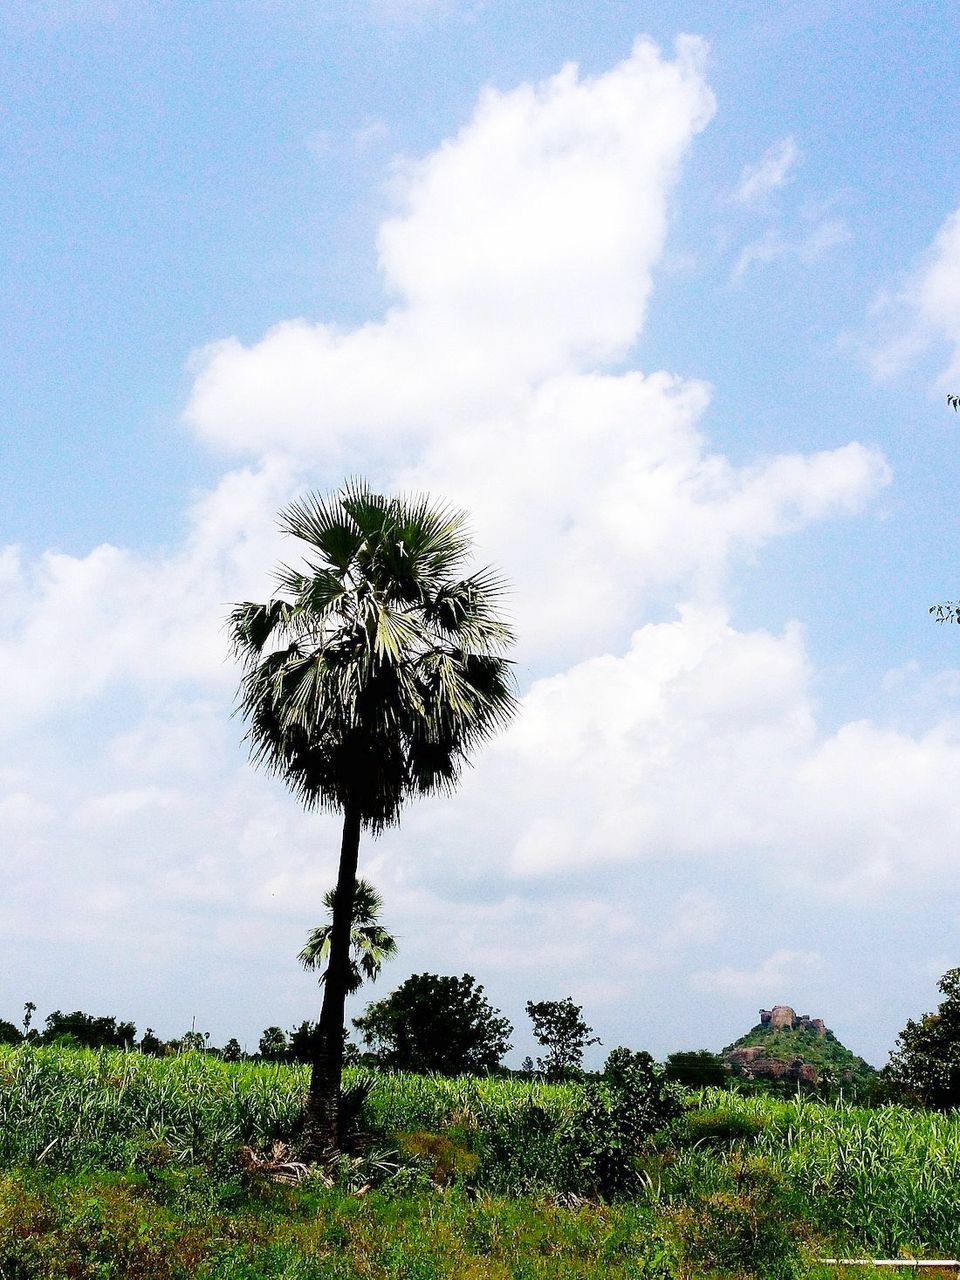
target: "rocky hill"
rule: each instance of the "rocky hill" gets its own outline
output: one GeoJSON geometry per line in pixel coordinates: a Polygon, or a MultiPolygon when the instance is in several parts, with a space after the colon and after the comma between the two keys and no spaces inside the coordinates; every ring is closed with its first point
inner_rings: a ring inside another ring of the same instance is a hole
{"type": "Polygon", "coordinates": [[[846,1048],[826,1026],[822,1019],[796,1013],[791,1007],[778,1005],[769,1010],[760,1009],[760,1022],[746,1034],[723,1051],[723,1056],[733,1073],[751,1078],[815,1084],[820,1082],[841,1083],[861,1080],[874,1070],[869,1064],[846,1048]]]}

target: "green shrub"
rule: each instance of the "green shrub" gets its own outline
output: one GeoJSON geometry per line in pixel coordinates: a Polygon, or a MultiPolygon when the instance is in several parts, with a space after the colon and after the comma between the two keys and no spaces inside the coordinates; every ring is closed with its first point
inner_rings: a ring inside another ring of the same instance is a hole
{"type": "Polygon", "coordinates": [[[707,1277],[762,1277],[766,1280],[787,1280],[800,1272],[803,1246],[809,1238],[809,1229],[797,1218],[785,1184],[778,1172],[762,1159],[738,1157],[727,1164],[728,1187],[690,1196],[687,1203],[673,1211],[672,1219],[679,1246],[681,1273],[707,1277]]]}
{"type": "Polygon", "coordinates": [[[712,1109],[692,1111],[685,1115],[681,1130],[682,1135],[687,1141],[721,1147],[754,1139],[766,1128],[764,1120],[758,1116],[730,1110],[712,1109]]]}
{"type": "Polygon", "coordinates": [[[637,1061],[623,1064],[613,1077],[585,1086],[583,1108],[570,1123],[568,1188],[579,1193],[611,1198],[635,1195],[645,1183],[640,1157],[645,1143],[656,1133],[678,1117],[682,1109],[679,1091],[663,1079],[662,1074],[646,1056],[637,1055],[637,1061]]]}

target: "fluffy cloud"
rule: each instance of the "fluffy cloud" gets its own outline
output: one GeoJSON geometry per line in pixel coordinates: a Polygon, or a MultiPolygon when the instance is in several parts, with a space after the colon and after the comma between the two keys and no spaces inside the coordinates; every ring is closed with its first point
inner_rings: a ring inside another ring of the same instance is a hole
{"type": "Polygon", "coordinates": [[[715,868],[746,865],[755,881],[803,893],[819,877],[839,896],[902,881],[909,855],[933,869],[955,843],[960,751],[947,729],[912,738],[862,723],[829,734],[818,728],[802,631],[738,631],[723,602],[730,569],[775,537],[862,507],[890,478],[882,456],[860,443],[736,464],[711,449],[701,430],[710,395],[704,383],[623,368],[641,328],[665,234],[668,203],[684,154],[713,111],[698,41],[683,40],[670,60],[644,40],[609,73],[588,79],[569,66],[544,83],[484,94],[464,130],[421,160],[398,167],[378,250],[391,305],[384,318],[350,331],[298,319],[278,326],[250,348],[230,338],[201,352],[186,417],[207,442],[255,456],[193,505],[181,545],[151,559],[108,545],[80,557],[0,552],[5,601],[0,666],[9,767],[0,770],[0,811],[19,842],[1,919],[41,965],[47,939],[72,931],[77,976],[156,988],[171,1017],[185,1018],[184,974],[205,971],[211,985],[200,996],[230,1019],[302,1017],[307,987],[287,993],[291,958],[333,876],[336,821],[302,813],[281,788],[244,767],[228,710],[237,672],[226,659],[222,620],[228,602],[269,591],[268,569],[292,551],[278,545],[273,514],[297,489],[360,472],[387,486],[427,488],[469,509],[483,553],[512,577],[526,697],[514,727],[483,754],[456,797],[413,807],[401,830],[364,849],[364,870],[384,888],[405,967],[489,969],[509,997],[566,994],[613,1003],[670,972],[741,917],[715,868]],[[28,726],[96,708],[81,751],[51,762],[51,740],[28,726]],[[239,959],[263,976],[256,1011],[234,978],[239,959]],[[934,814],[943,843],[915,836],[919,810],[934,814]],[[127,956],[128,977],[104,954],[103,936],[127,956]],[[652,883],[651,869],[671,865],[681,881],[652,883]]]}
{"type": "Polygon", "coordinates": [[[782,635],[739,631],[718,611],[686,609],[676,621],[640,627],[624,655],[595,657],[532,685],[515,726],[489,748],[465,787],[461,822],[482,831],[504,875],[521,881],[594,871],[605,866],[716,864],[731,857],[785,894],[879,901],[889,891],[948,872],[960,825],[955,798],[960,781],[960,733],[951,724],[914,736],[861,720],[827,733],[818,727],[809,665],[800,628],[791,625],[782,635]],[[497,813],[480,816],[492,795],[498,796],[497,813]]]}
{"type": "Polygon", "coordinates": [[[877,335],[869,344],[868,354],[875,374],[882,379],[899,373],[933,344],[946,344],[952,351],[937,385],[953,392],[960,383],[960,209],[945,220],[918,268],[909,276],[899,290],[882,294],[872,305],[871,323],[877,335]]]}
{"type": "Polygon", "coordinates": [[[639,41],[628,59],[601,77],[581,78],[572,63],[551,79],[503,93],[487,89],[467,126],[423,160],[398,165],[391,185],[397,212],[380,227],[379,252],[386,291],[396,302],[384,320],[347,331],[299,320],[280,325],[250,349],[231,338],[204,352],[186,417],[202,437],[228,449],[292,448],[322,458],[335,473],[360,462],[401,457],[422,440],[525,402],[532,387],[547,377],[623,357],[639,331],[666,228],[666,203],[688,146],[713,113],[713,99],[702,78],[703,44],[685,37],[671,63],[649,41],[639,41]]]}
{"type": "Polygon", "coordinates": [[[237,677],[227,661],[223,623],[229,602],[252,595],[258,599],[269,587],[264,569],[278,560],[281,543],[274,527],[276,507],[292,493],[292,471],[287,464],[269,460],[255,468],[228,473],[215,489],[199,498],[188,515],[188,537],[174,553],[147,557],[105,544],[80,557],[51,551],[29,560],[13,546],[0,552],[0,578],[7,602],[0,623],[0,738],[15,732],[35,718],[84,703],[119,683],[128,682],[144,690],[167,691],[184,682],[205,681],[222,687],[237,677]]]}

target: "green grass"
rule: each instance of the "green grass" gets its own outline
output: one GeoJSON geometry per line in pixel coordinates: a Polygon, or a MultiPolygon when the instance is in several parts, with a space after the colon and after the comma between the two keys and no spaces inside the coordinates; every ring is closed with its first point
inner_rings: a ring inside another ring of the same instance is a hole
{"type": "Polygon", "coordinates": [[[65,1180],[49,1183],[0,1177],[0,1275],[25,1280],[96,1280],[124,1276],[148,1280],[405,1280],[499,1280],[565,1280],[569,1277],[616,1280],[642,1276],[667,1278],[671,1273],[669,1246],[661,1239],[649,1212],[637,1206],[582,1206],[570,1211],[546,1202],[487,1197],[474,1201],[454,1190],[423,1196],[386,1197],[375,1191],[362,1197],[328,1189],[260,1188],[257,1194],[230,1186],[219,1204],[210,1188],[148,1185],[129,1176],[121,1179],[93,1175],[81,1182],[65,1180]]]}
{"type": "Polygon", "coordinates": [[[306,1085],[306,1072],[298,1067],[224,1063],[198,1055],[156,1060],[130,1054],[27,1048],[0,1051],[0,1191],[0,1277],[9,1280],[55,1277],[259,1277],[578,1276],[798,1276],[810,1273],[803,1259],[818,1256],[956,1256],[960,1251],[960,1117],[891,1107],[875,1110],[708,1090],[690,1097],[687,1114],[637,1153],[641,1191],[630,1204],[582,1203],[575,1198],[577,1166],[568,1156],[584,1106],[582,1088],[496,1079],[376,1076],[361,1117],[374,1145],[340,1166],[334,1187],[314,1179],[297,1188],[280,1188],[241,1167],[240,1147],[263,1149],[292,1130],[306,1085]]]}

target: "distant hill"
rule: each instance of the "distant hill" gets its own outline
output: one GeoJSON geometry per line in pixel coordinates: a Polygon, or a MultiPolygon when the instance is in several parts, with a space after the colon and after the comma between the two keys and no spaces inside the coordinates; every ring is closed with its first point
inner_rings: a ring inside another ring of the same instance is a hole
{"type": "Polygon", "coordinates": [[[755,1079],[794,1081],[813,1084],[825,1081],[836,1083],[859,1081],[874,1072],[872,1067],[845,1047],[821,1019],[797,1014],[790,1006],[775,1006],[769,1010],[760,1010],[760,1022],[745,1035],[723,1050],[723,1056],[733,1073],[755,1079]]]}

